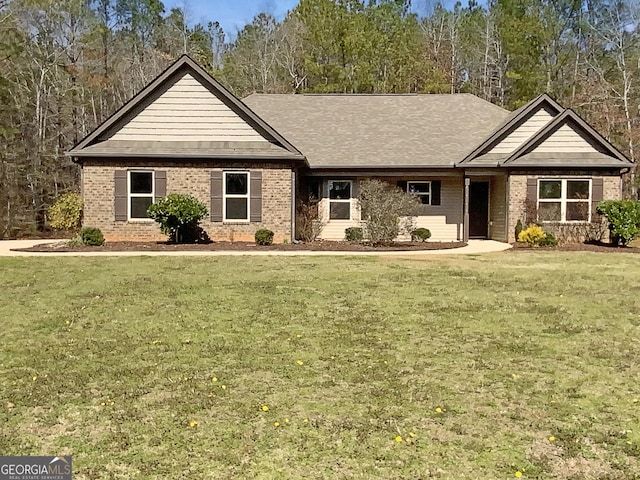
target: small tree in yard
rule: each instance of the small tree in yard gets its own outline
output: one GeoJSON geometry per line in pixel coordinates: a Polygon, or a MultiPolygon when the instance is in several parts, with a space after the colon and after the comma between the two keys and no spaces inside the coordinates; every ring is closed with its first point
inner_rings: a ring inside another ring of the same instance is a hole
{"type": "Polygon", "coordinates": [[[610,239],[611,243],[617,246],[625,246],[636,238],[640,233],[640,201],[621,200],[617,201],[612,200],[608,200],[600,203],[597,208],[598,213],[604,215],[609,223],[610,239]]]}
{"type": "Polygon", "coordinates": [[[200,227],[199,223],[208,213],[206,206],[191,195],[181,194],[171,194],[151,205],[148,210],[149,217],[159,223],[161,227],[161,231],[169,236],[169,240],[176,243],[195,243],[204,239],[205,234],[200,227]]]}
{"type": "Polygon", "coordinates": [[[387,244],[392,243],[399,234],[407,233],[413,230],[416,216],[420,213],[421,205],[417,197],[407,193],[394,185],[375,179],[367,179],[360,183],[360,192],[358,197],[362,214],[364,225],[365,238],[374,245],[387,244]]]}

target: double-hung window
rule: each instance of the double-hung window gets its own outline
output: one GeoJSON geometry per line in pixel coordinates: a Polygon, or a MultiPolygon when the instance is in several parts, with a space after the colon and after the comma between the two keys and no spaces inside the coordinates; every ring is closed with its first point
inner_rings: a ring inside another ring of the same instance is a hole
{"type": "Polygon", "coordinates": [[[331,180],[328,182],[329,190],[329,220],[351,220],[351,203],[352,181],[343,181],[331,180]]]}
{"type": "Polygon", "coordinates": [[[431,181],[408,181],[407,184],[407,192],[416,196],[420,201],[424,205],[431,205],[431,181]]]}
{"type": "Polygon", "coordinates": [[[589,222],[591,218],[591,179],[538,179],[538,220],[544,222],[589,222]]]}
{"type": "Polygon", "coordinates": [[[154,201],[154,171],[128,171],[128,218],[132,220],[141,219],[148,219],[147,210],[154,201]]]}
{"type": "Polygon", "coordinates": [[[224,189],[224,203],[223,207],[224,217],[224,221],[241,222],[249,222],[249,201],[250,197],[249,187],[250,183],[249,172],[224,172],[224,177],[223,181],[224,189]]]}

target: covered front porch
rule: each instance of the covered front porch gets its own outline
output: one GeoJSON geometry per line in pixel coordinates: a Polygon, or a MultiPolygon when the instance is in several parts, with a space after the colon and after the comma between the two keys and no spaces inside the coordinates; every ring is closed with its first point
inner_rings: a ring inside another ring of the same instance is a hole
{"type": "MultiPolygon", "coordinates": [[[[317,219],[321,226],[319,238],[325,240],[341,241],[345,239],[345,230],[350,227],[357,227],[362,225],[358,196],[360,182],[367,178],[376,178],[389,183],[417,197],[421,204],[421,211],[415,220],[415,228],[428,228],[431,233],[430,241],[441,242],[467,241],[471,238],[507,241],[507,176],[500,172],[474,172],[470,175],[461,170],[448,169],[443,171],[383,172],[364,172],[348,175],[332,172],[302,177],[300,187],[300,200],[308,202],[310,198],[317,203],[317,219]]],[[[397,241],[410,241],[410,235],[400,235],[397,241]]]]}

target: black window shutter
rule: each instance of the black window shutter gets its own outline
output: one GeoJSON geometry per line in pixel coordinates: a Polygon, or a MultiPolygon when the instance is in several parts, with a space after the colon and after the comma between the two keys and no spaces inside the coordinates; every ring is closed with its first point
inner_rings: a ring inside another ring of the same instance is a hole
{"type": "Polygon", "coordinates": [[[397,181],[397,187],[404,191],[405,192],[407,192],[407,181],[404,181],[400,180],[402,181],[397,181]]]}
{"type": "Polygon", "coordinates": [[[211,200],[210,218],[212,222],[223,222],[223,171],[212,171],[210,180],[211,186],[210,196],[211,200]]]}
{"type": "Polygon", "coordinates": [[[262,170],[250,170],[250,222],[258,223],[262,221],[262,170]]]}
{"type": "Polygon", "coordinates": [[[441,205],[441,181],[437,180],[439,181],[432,181],[431,184],[431,205],[437,206],[441,205]]]}
{"type": "Polygon", "coordinates": [[[166,195],[167,175],[167,171],[155,171],[155,184],[154,188],[155,192],[155,202],[165,197],[166,195]]]}
{"type": "Polygon", "coordinates": [[[599,203],[603,200],[603,177],[592,177],[592,207],[591,209],[592,221],[597,214],[597,207],[599,203]]]}
{"type": "Polygon", "coordinates": [[[115,202],[114,206],[115,216],[115,221],[127,221],[128,217],[128,207],[127,203],[128,199],[127,178],[127,170],[117,170],[114,172],[115,190],[115,202]]]}

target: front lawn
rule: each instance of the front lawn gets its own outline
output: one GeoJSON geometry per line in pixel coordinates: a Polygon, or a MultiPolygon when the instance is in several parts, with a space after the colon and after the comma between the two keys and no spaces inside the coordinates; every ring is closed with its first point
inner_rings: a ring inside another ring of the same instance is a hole
{"type": "Polygon", "coordinates": [[[380,258],[274,257],[0,258],[0,455],[73,455],[75,479],[161,478],[358,479],[496,479],[513,477],[548,479],[640,479],[640,255],[526,251],[466,257],[380,258]]]}

